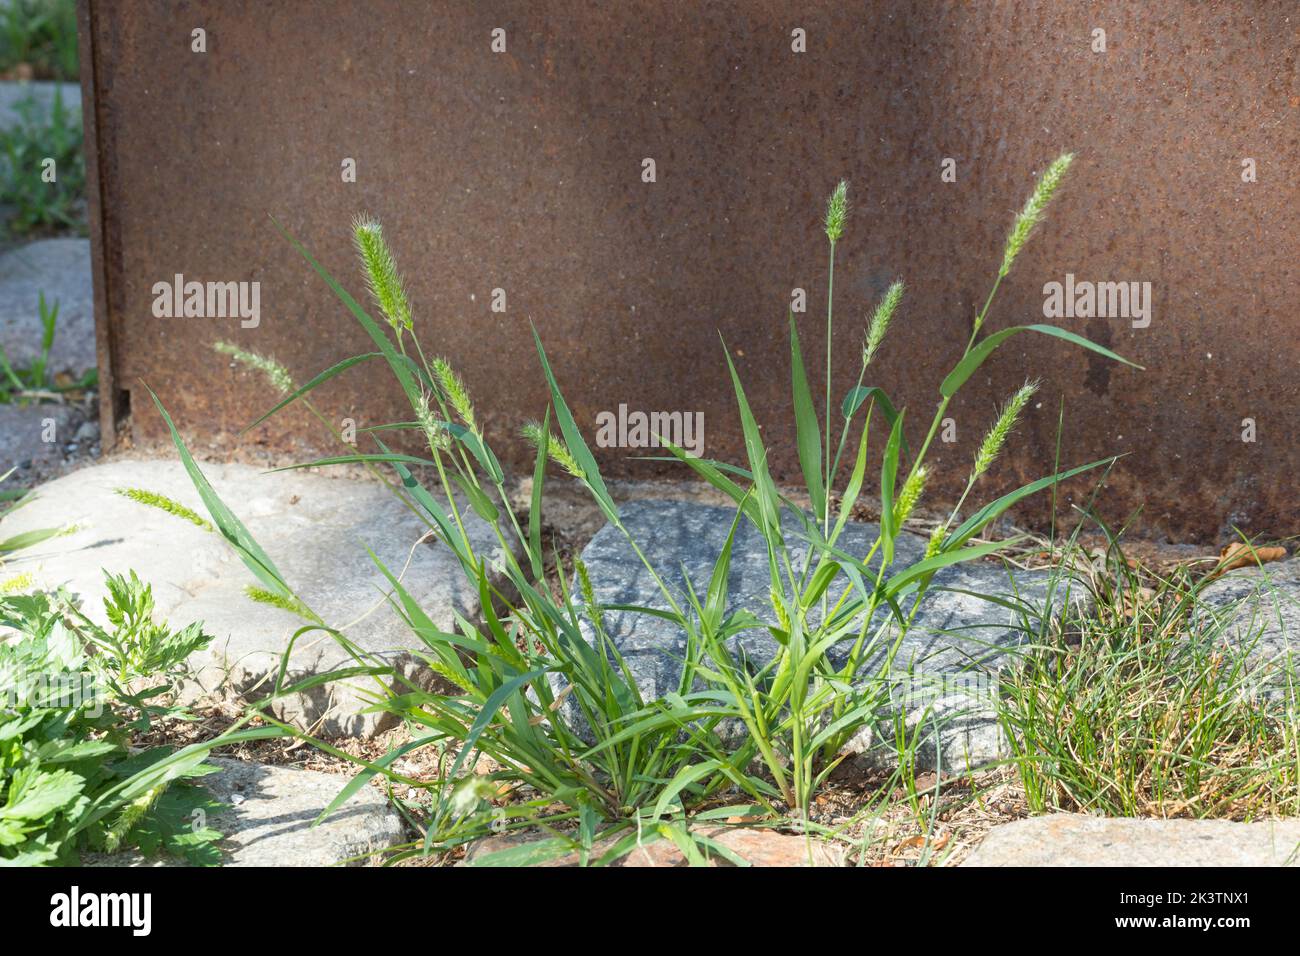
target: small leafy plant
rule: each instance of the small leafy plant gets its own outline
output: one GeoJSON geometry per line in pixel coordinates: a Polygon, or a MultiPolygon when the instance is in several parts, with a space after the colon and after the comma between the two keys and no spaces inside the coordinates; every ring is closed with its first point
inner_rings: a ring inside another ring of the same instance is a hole
{"type": "MultiPolygon", "coordinates": [[[[1068,153],[1049,165],[1011,229],[995,281],[959,360],[940,385],[940,405],[919,448],[912,454],[904,434],[905,413],[867,376],[904,297],[901,282],[888,289],[865,331],[856,383],[834,402],[832,319],[834,257],[849,220],[847,184],[833,191],[824,220],[829,249],[826,378],[819,416],[791,316],[791,381],[799,457],[809,509],[778,489],[768,470],[768,453],[736,367],[726,358],[745,441],[746,461],[741,465],[696,458],[666,442],[674,457],[735,502],[735,518],[708,581],[685,580],[653,565],[625,525],[536,335],[536,348],[552,404],[525,432],[537,445],[530,505],[524,523],[506,505],[505,478],[465,386],[448,361],[424,351],[396,262],[376,221],[357,220],[354,237],[371,298],[388,328],[380,324],[292,237],[288,238],[373,340],[375,351],[341,361],[299,387],[273,359],[225,352],[266,374],[285,397],[254,425],[298,401],[309,404],[309,393],[360,362],[383,360],[410,402],[411,419],[369,429],[374,452],[345,447],[340,454],[295,467],[350,463],[392,469],[384,479],[452,553],[481,599],[482,621],[458,616],[454,632],[441,631],[387,567],[392,604],[425,646],[424,661],[456,691],[445,694],[413,686],[311,613],[203,477],[163,406],[154,398],[215,525],[270,594],[302,605],[307,622],[296,636],[324,630],[352,652],[356,664],[337,676],[372,681],[374,707],[405,720],[415,739],[363,768],[330,810],[378,773],[403,786],[431,789],[424,845],[406,852],[454,848],[496,829],[540,824],[556,833],[550,842],[513,853],[512,863],[577,850],[583,862],[607,862],[650,839],[672,839],[692,861],[724,850],[693,827],[698,822],[734,818],[811,829],[807,809],[858,733],[887,719],[892,659],[934,576],[947,566],[993,554],[1004,545],[969,542],[1023,498],[1113,460],[1093,462],[1044,477],[962,516],[965,500],[994,462],[1034,390],[1029,384],[1010,399],[979,450],[961,502],[935,530],[923,558],[901,568],[897,546],[905,522],[925,491],[927,452],[953,396],[1002,343],[1022,332],[1044,334],[1125,363],[1119,355],[1065,330],[1043,324],[984,331],[994,297],[1072,162],[1068,153]],[[545,582],[542,510],[548,463],[577,479],[644,564],[663,606],[601,606],[581,561],[560,565],[558,595],[545,582]],[[643,694],[602,621],[611,610],[666,618],[686,637],[677,690],[654,699],[643,694]],[[730,606],[727,583],[736,531],[750,522],[766,545],[772,607],[764,618],[730,606]],[[867,483],[874,412],[884,418],[885,439],[878,455],[879,534],[867,553],[847,553],[838,542],[867,483]],[[440,779],[431,787],[391,769],[399,757],[422,746],[446,755],[440,779]],[[779,648],[770,661],[751,661],[737,650],[736,638],[753,630],[769,633],[779,648]],[[492,557],[476,551],[465,525],[476,518],[491,528],[499,547],[492,557]],[[384,442],[384,431],[418,435],[428,456],[396,452],[384,442]]],[[[273,697],[298,691],[278,683],[273,697]]]]}
{"type": "Polygon", "coordinates": [[[50,306],[41,292],[38,302],[42,331],[39,353],[33,361],[26,365],[15,365],[0,346],[0,403],[26,403],[45,400],[54,401],[62,400],[63,393],[91,387],[97,382],[97,373],[94,369],[87,372],[78,381],[67,383],[56,381],[49,371],[49,361],[56,335],[59,306],[57,300],[50,306]]]}
{"type": "Polygon", "coordinates": [[[188,655],[211,642],[198,623],[175,632],[155,619],[151,590],[132,573],[128,577],[106,575],[108,629],[94,624],[67,594],[40,592],[0,596],[0,865],[71,864],[86,850],[112,852],[131,847],[146,853],[165,852],[202,865],[219,861],[214,842],[220,835],[207,826],[193,826],[195,809],[209,814],[221,808],[192,781],[215,768],[202,764],[207,745],[174,753],[165,747],[135,752],[131,746],[134,733],[147,730],[154,719],[182,713],[170,700],[188,655]]]}

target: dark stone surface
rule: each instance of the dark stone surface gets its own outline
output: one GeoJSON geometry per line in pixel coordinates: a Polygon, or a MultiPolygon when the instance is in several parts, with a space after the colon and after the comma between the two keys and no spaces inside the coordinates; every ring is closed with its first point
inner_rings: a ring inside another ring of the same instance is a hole
{"type": "Polygon", "coordinates": [[[1269,698],[1294,697],[1300,681],[1296,673],[1300,660],[1300,559],[1294,559],[1231,571],[1201,591],[1202,607],[1198,613],[1215,641],[1234,654],[1247,653],[1248,686],[1269,698]]]}
{"type": "MultiPolygon", "coordinates": [[[[1029,626],[1036,629],[1047,604],[1048,572],[1010,572],[998,562],[969,562],[940,570],[895,654],[892,669],[893,697],[912,721],[921,718],[931,706],[931,715],[946,717],[939,736],[943,766],[993,760],[1002,754],[1001,736],[987,698],[998,669],[1013,665],[1032,634],[1010,608],[959,592],[970,591],[1016,598],[1025,604],[1029,626]]],[[[671,501],[638,501],[622,506],[624,524],[661,577],[679,593],[678,601],[685,607],[684,583],[689,578],[702,602],[714,564],[724,544],[735,511],[726,508],[671,501]]],[[[646,699],[677,691],[687,638],[675,624],[653,615],[627,611],[605,611],[605,627],[646,699]]],[[[607,524],[582,553],[599,604],[631,604],[662,609],[670,607],[648,572],[617,528],[607,524]]],[[[729,610],[745,608],[767,624],[776,622],[769,595],[769,573],[765,541],[747,520],[738,527],[729,577],[729,610]]],[[[888,648],[896,642],[898,627],[879,609],[871,630],[888,625],[866,655],[859,677],[867,680],[882,673],[888,648]]],[[[765,666],[780,647],[766,629],[753,629],[732,639],[733,652],[743,652],[755,668],[765,666]]],[[[875,525],[850,522],[836,547],[863,558],[878,534],[875,525]]],[[[899,539],[894,572],[924,556],[925,540],[907,533],[899,539]]],[[[852,642],[836,645],[828,656],[842,667],[852,642]]],[[[806,550],[789,524],[786,537],[797,555],[806,550]]],[[[871,748],[867,759],[889,761],[887,749],[871,748]]],[[[935,763],[933,743],[922,747],[921,762],[935,763]]],[[[854,748],[867,752],[873,738],[861,736],[854,748]]],[[[1059,607],[1065,593],[1056,591],[1052,603],[1059,607]]],[[[568,706],[569,717],[579,719],[576,707],[568,706]]],[[[594,639],[590,626],[584,621],[585,634],[594,639]]]]}

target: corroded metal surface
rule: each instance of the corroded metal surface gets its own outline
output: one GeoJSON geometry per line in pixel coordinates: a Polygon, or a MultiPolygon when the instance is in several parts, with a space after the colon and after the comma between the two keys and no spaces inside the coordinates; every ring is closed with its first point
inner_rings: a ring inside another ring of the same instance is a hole
{"type": "MultiPolygon", "coordinates": [[[[725,337],[771,445],[774,472],[795,476],[784,316],[795,286],[809,291],[801,326],[818,393],[826,250],[817,225],[824,196],[841,175],[850,179],[853,215],[838,258],[836,392],[850,386],[868,309],[896,275],[907,280],[910,294],[872,377],[908,406],[917,438],[993,278],[1009,219],[1048,160],[1066,148],[1079,153],[1068,184],[1001,291],[989,327],[1042,319],[1045,282],[1065,280],[1151,282],[1154,309],[1145,329],[1125,318],[1058,321],[1148,366],[1140,374],[1044,338],[1021,336],[989,362],[952,406],[958,441],[937,445],[935,494],[952,496],[997,401],[1031,375],[1045,386],[989,494],[1051,470],[1063,400],[1062,463],[1125,452],[1098,501],[1112,518],[1142,508],[1139,523],[1151,533],[1214,538],[1234,523],[1254,532],[1296,533],[1299,276],[1295,214],[1300,205],[1300,12],[1293,3],[804,3],[263,3],[82,0],[89,43],[95,227],[108,400],[127,410],[136,444],[158,445],[166,436],[140,385],[154,386],[202,452],[264,447],[304,453],[325,447],[308,417],[290,414],[240,439],[236,433],[275,400],[263,383],[210,350],[218,338],[275,356],[304,378],[367,346],[361,331],[271,224],[276,216],[359,296],[347,224],[361,210],[382,218],[406,275],[424,342],[460,367],[506,457],[519,465],[528,452],[509,435],[546,406],[528,326],[537,325],[581,425],[594,435],[597,414],[618,409],[703,411],[707,455],[739,462],[743,451],[718,335],[725,337]],[[153,285],[179,274],[188,280],[260,282],[261,325],[242,329],[238,318],[155,318],[153,285]],[[191,51],[192,29],[206,30],[206,53],[191,51]],[[941,181],[943,158],[956,159],[956,182],[941,181]],[[792,52],[793,29],[806,30],[807,53],[792,52]],[[1256,161],[1257,182],[1242,182],[1243,158],[1256,161]],[[644,158],[655,159],[657,182],[642,182],[644,158]],[[506,290],[506,312],[492,312],[493,289],[506,290]],[[341,163],[356,160],[356,183],[342,181],[341,163]],[[1258,440],[1242,442],[1243,419],[1254,420],[1258,440]],[[1106,53],[1093,52],[1094,29],[1106,30],[1106,53]],[[490,48],[496,27],[505,29],[506,52],[490,48]]],[[[382,368],[359,366],[321,400],[329,415],[365,425],[407,417],[382,368]]],[[[649,474],[660,468],[613,449],[600,454],[612,474],[649,474]]]]}

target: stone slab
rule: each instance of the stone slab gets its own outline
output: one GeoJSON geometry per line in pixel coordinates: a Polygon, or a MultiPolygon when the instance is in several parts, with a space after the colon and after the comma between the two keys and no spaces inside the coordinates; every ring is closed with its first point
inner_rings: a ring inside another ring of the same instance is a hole
{"type": "Polygon", "coordinates": [[[36,104],[35,117],[47,116],[51,110],[57,92],[62,95],[63,104],[77,121],[81,121],[81,90],[79,84],[67,82],[39,81],[0,81],[0,128],[9,128],[18,124],[22,118],[18,108],[26,101],[31,99],[36,104]]]}
{"type": "Polygon", "coordinates": [[[96,367],[96,343],[89,239],[55,238],[39,240],[0,254],[0,344],[14,365],[26,365],[39,356],[42,334],[39,300],[42,291],[50,308],[57,301],[59,308],[56,324],[56,333],[48,366],[51,373],[66,372],[75,378],[96,367]]]}
{"type": "MultiPolygon", "coordinates": [[[[9,563],[13,571],[30,571],[42,586],[65,586],[81,597],[88,614],[102,620],[103,568],[120,574],[133,569],[152,586],[159,616],[177,627],[199,619],[216,639],[209,649],[192,658],[198,690],[257,698],[269,689],[291,635],[305,622],[293,613],[248,600],[243,589],[256,581],[220,535],[113,493],[118,487],[137,487],[163,494],[207,515],[182,465],[176,460],[116,460],[89,467],[37,488],[35,499],[0,523],[0,538],[32,528],[75,525],[76,531],[20,553],[9,563]]],[[[298,471],[267,474],[249,466],[204,464],[203,472],[304,600],[331,626],[340,627],[361,650],[391,663],[411,679],[424,684],[430,675],[413,652],[424,647],[384,599],[385,580],[367,553],[368,546],[403,583],[440,629],[452,629],[457,611],[472,620],[479,610],[477,591],[470,590],[451,551],[434,541],[418,544],[427,527],[380,485],[298,471]]],[[[364,714],[366,685],[334,682],[275,704],[279,717],[329,736],[373,734],[389,725],[382,715],[364,714]]],[[[353,663],[333,639],[318,632],[300,638],[291,656],[287,683],[353,663]]],[[[469,514],[465,522],[478,553],[493,555],[497,542],[488,525],[469,514]]]]}
{"type": "MultiPolygon", "coordinates": [[[[750,866],[773,867],[838,867],[846,865],[846,854],[843,846],[767,829],[747,828],[707,827],[697,832],[738,856],[750,866]]],[[[639,846],[613,863],[614,867],[641,868],[686,867],[690,861],[669,839],[658,839],[639,846]]],[[[548,839],[547,835],[505,834],[478,841],[468,853],[461,866],[480,866],[509,865],[503,858],[491,859],[492,855],[512,850],[522,850],[536,842],[548,839]]],[[[578,867],[579,855],[575,851],[537,864],[544,867],[578,867]]],[[[725,867],[736,865],[724,856],[708,853],[708,866],[725,867]]],[[[608,851],[616,840],[597,841],[593,848],[593,860],[608,851]]]]}
{"type": "Polygon", "coordinates": [[[1055,814],[1012,822],[993,828],[961,865],[967,866],[1178,867],[1233,866],[1295,866],[1300,859],[1300,820],[1268,821],[1246,823],[1220,820],[1177,820],[1106,818],[1075,814],[1055,814]]]}
{"type": "Polygon", "coordinates": [[[1202,622],[1214,619],[1213,635],[1225,646],[1248,655],[1247,666],[1252,684],[1262,696],[1277,699],[1289,692],[1293,695],[1298,682],[1296,670],[1300,663],[1300,557],[1228,572],[1202,590],[1199,614],[1202,622]]]}
{"type": "MultiPolygon", "coordinates": [[[[200,781],[227,808],[207,820],[209,825],[224,835],[219,844],[225,867],[320,867],[340,865],[363,865],[379,853],[405,841],[405,824],[383,795],[372,787],[364,787],[317,827],[311,825],[348,782],[348,776],[213,757],[208,761],[221,769],[200,781]]],[[[168,866],[183,865],[169,858],[145,858],[134,852],[112,855],[95,854],[85,862],[93,866],[168,866]]]]}
{"type": "MultiPolygon", "coordinates": [[[[1029,639],[1018,614],[1007,607],[959,592],[971,591],[1017,598],[1035,628],[1049,605],[1049,572],[1010,572],[998,562],[970,562],[940,570],[893,659],[895,694],[906,694],[913,705],[904,708],[910,720],[943,718],[941,733],[926,733],[917,760],[949,769],[993,761],[1006,754],[1002,737],[986,698],[997,670],[1013,664],[1029,639]]],[[[620,509],[626,526],[663,579],[681,593],[687,577],[703,595],[734,518],[734,509],[682,501],[646,501],[631,502],[620,509]]],[[[625,660],[643,696],[651,698],[677,690],[686,635],[672,623],[644,613],[611,611],[605,613],[606,630],[625,660]]],[[[662,609],[669,607],[647,570],[617,529],[607,524],[581,553],[600,604],[633,604],[662,609]]],[[[773,623],[766,547],[761,536],[747,520],[738,527],[729,579],[729,610],[747,609],[765,623],[773,623]]],[[[773,659],[779,646],[766,629],[753,629],[733,638],[733,652],[742,652],[758,667],[773,659]]],[[[848,524],[836,546],[850,554],[864,557],[878,534],[876,525],[855,522],[848,524]]],[[[898,539],[895,568],[899,570],[924,556],[926,540],[909,532],[898,539]]],[[[860,674],[878,673],[898,632],[893,623],[868,656],[860,674]]],[[[854,746],[868,762],[888,759],[887,748],[874,748],[865,737],[854,746]]],[[[790,525],[785,533],[794,553],[801,556],[807,548],[790,525]]],[[[828,656],[838,665],[847,660],[850,642],[834,647],[828,656]]],[[[1050,594],[1051,605],[1060,607],[1066,595],[1063,588],[1050,594]]],[[[879,611],[872,629],[887,621],[885,611],[879,611]]],[[[584,621],[584,633],[592,641],[591,627],[584,621]]]]}
{"type": "Polygon", "coordinates": [[[77,417],[73,409],[68,406],[0,404],[0,476],[16,465],[23,470],[36,466],[49,466],[63,461],[63,449],[77,437],[73,424],[77,417]]]}

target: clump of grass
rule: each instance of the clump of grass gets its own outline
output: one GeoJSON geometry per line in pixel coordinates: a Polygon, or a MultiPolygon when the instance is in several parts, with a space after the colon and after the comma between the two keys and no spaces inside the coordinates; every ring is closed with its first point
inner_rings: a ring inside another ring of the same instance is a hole
{"type": "Polygon", "coordinates": [[[17,104],[18,123],[0,132],[0,204],[11,207],[8,223],[9,230],[17,235],[45,232],[70,232],[80,235],[85,233],[85,168],[80,115],[64,105],[61,91],[56,89],[50,112],[45,115],[34,97],[17,104]],[[53,160],[54,181],[46,181],[47,160],[53,160]]]}
{"type": "Polygon", "coordinates": [[[1251,645],[1225,634],[1226,618],[1205,613],[1199,598],[1204,585],[1185,566],[1163,575],[1134,565],[1113,537],[1095,586],[1097,605],[1089,614],[1076,614],[1019,669],[1006,676],[1000,714],[1031,811],[1064,810],[1120,816],[1252,819],[1300,813],[1300,727],[1294,677],[1288,674],[1280,693],[1265,694],[1251,657],[1251,645]]]}
{"type": "MultiPolygon", "coordinates": [[[[537,449],[526,530],[504,503],[503,471],[451,361],[426,358],[394,260],[377,223],[359,219],[353,231],[365,281],[386,322],[375,322],[295,240],[290,239],[362,326],[407,396],[414,419],[373,428],[416,433],[430,458],[395,453],[376,436],[376,450],[304,463],[303,467],[356,462],[393,468],[392,488],[457,560],[482,603],[482,622],[457,618],[454,633],[440,631],[387,567],[393,604],[425,646],[424,658],[460,692],[438,693],[416,685],[386,662],[360,653],[340,629],[321,627],[347,648],[376,687],[375,706],[406,722],[425,744],[449,755],[449,765],[432,790],[424,842],[409,853],[457,847],[501,827],[567,828],[557,852],[577,849],[586,863],[599,843],[614,841],[601,860],[613,859],[647,839],[670,839],[694,859],[708,842],[691,827],[712,817],[735,817],[815,831],[809,808],[859,732],[888,719],[892,655],[936,572],[1003,548],[971,540],[1018,501],[1107,461],[1053,473],[996,500],[959,523],[955,512],[919,563],[900,567],[894,559],[902,524],[921,500],[931,468],[925,457],[952,397],[1006,339],[1025,330],[1051,336],[1125,362],[1100,346],[1046,325],[1003,328],[979,342],[973,333],[939,389],[941,398],[924,443],[913,453],[904,434],[905,412],[865,376],[902,304],[903,284],[891,285],[867,327],[855,384],[834,404],[832,312],[835,253],[848,225],[848,186],[840,182],[827,203],[824,225],[829,249],[824,406],[817,410],[793,317],[790,322],[791,386],[800,467],[811,509],[802,509],[780,493],[767,468],[768,452],[734,362],[725,358],[746,446],[744,464],[711,461],[669,445],[672,455],[736,504],[730,532],[707,581],[683,580],[651,563],[624,522],[535,332],[536,349],[551,397],[545,420],[524,427],[537,449]],[[658,698],[645,695],[604,625],[608,610],[581,564],[561,569],[558,596],[545,581],[540,512],[548,462],[575,476],[642,563],[659,605],[616,609],[651,614],[670,621],[683,637],[679,683],[658,698]],[[728,592],[732,547],[741,522],[752,524],[767,545],[771,612],[767,619],[733,608],[728,592]],[[878,412],[887,434],[877,450],[881,520],[878,538],[865,555],[848,555],[836,544],[867,482],[872,419],[878,412]],[[769,633],[779,648],[771,662],[752,663],[736,650],[735,638],[755,629],[769,633]],[[495,542],[488,556],[466,530],[467,507],[491,529],[495,542]],[[484,756],[497,768],[480,780],[466,774],[484,756]],[[436,480],[436,495],[424,487],[421,476],[436,480]],[[842,461],[852,464],[840,490],[842,461]],[[502,804],[503,790],[519,798],[502,804]]],[[[206,483],[159,402],[176,444],[218,527],[275,603],[297,599],[272,562],[206,483]]],[[[1068,156],[1054,164],[1013,226],[1006,259],[975,325],[983,325],[1001,280],[1068,165],[1068,156]]],[[[1002,413],[983,459],[990,466],[1031,394],[1023,389],[1002,413]]],[[[365,356],[337,363],[261,420],[334,377],[365,356]]],[[[359,781],[379,772],[397,781],[388,758],[363,767],[359,781]]],[[[911,766],[914,739],[899,741],[899,765],[911,766]]],[[[271,699],[296,691],[278,682],[271,699]]]]}
{"type": "Polygon", "coordinates": [[[26,79],[76,81],[79,71],[76,17],[76,0],[7,0],[0,8],[0,73],[8,79],[26,79]]]}
{"type": "Polygon", "coordinates": [[[53,304],[47,303],[43,291],[39,295],[37,304],[41,326],[41,339],[36,357],[26,364],[15,364],[0,346],[0,404],[26,404],[42,402],[63,402],[66,393],[93,387],[97,380],[97,371],[89,370],[77,382],[61,383],[50,372],[49,362],[57,332],[59,305],[57,299],[53,304]]]}

